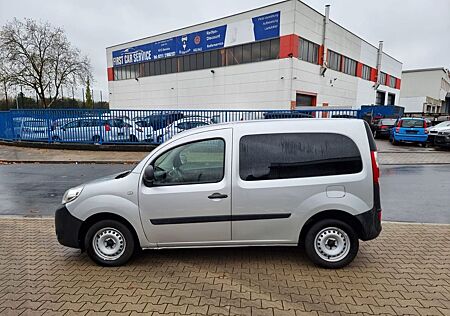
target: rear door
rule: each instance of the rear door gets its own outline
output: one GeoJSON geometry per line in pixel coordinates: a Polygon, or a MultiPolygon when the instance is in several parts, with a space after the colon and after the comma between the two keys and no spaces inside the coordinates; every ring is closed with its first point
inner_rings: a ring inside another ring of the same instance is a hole
{"type": "Polygon", "coordinates": [[[269,134],[234,135],[235,149],[234,160],[238,165],[233,173],[232,234],[233,241],[249,244],[292,244],[298,242],[300,229],[306,220],[320,210],[331,209],[346,199],[346,192],[371,192],[372,188],[363,172],[363,165],[358,146],[346,135],[322,132],[315,133],[307,132],[282,132],[269,134]]]}

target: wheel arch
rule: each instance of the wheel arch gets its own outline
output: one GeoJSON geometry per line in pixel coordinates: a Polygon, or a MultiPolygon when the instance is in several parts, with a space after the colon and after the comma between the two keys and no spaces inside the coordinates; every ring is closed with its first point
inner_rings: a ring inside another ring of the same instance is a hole
{"type": "Polygon", "coordinates": [[[305,223],[302,227],[299,236],[298,244],[301,245],[303,244],[305,237],[307,233],[314,224],[321,220],[326,219],[335,219],[340,220],[346,223],[352,227],[355,231],[359,239],[361,237],[363,230],[362,224],[359,222],[355,216],[347,212],[340,210],[326,210],[318,213],[310,217],[305,223]]]}
{"type": "Polygon", "coordinates": [[[85,220],[80,228],[78,235],[78,239],[79,243],[81,249],[84,250],[84,239],[89,228],[94,224],[102,220],[115,220],[125,225],[129,229],[133,236],[136,245],[140,247],[140,242],[136,231],[133,226],[128,220],[121,216],[113,213],[104,212],[98,213],[92,215],[85,220]]]}

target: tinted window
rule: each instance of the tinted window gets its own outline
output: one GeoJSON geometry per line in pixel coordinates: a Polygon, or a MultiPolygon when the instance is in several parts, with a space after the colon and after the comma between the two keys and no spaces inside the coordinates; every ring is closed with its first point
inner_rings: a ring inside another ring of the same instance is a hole
{"type": "Polygon", "coordinates": [[[241,137],[240,144],[239,171],[241,179],[248,181],[296,178],[337,175],[357,173],[362,170],[362,162],[359,151],[355,143],[349,138],[343,135],[327,133],[293,133],[289,134],[274,134],[252,135],[241,137]]]}
{"type": "Polygon", "coordinates": [[[274,39],[270,41],[271,43],[271,59],[277,59],[279,54],[279,48],[280,44],[279,43],[279,39],[274,39]]]}
{"type": "Polygon", "coordinates": [[[224,166],[225,144],[223,139],[212,139],[186,144],[172,149],[158,157],[154,163],[155,173],[154,185],[169,185],[211,183],[219,182],[223,179],[224,171],[224,166]]]}

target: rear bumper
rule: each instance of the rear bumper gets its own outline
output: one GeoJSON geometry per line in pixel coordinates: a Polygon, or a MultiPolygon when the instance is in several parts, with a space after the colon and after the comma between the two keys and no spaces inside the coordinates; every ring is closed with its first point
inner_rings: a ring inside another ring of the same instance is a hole
{"type": "Polygon", "coordinates": [[[415,142],[426,142],[428,138],[428,136],[427,134],[423,135],[405,134],[400,134],[396,133],[394,134],[394,138],[396,141],[415,142]]]}
{"type": "Polygon", "coordinates": [[[377,210],[374,206],[374,208],[368,211],[355,216],[361,225],[362,229],[359,236],[361,240],[365,241],[374,239],[380,235],[382,228],[380,219],[379,214],[382,210],[377,210]]]}
{"type": "Polygon", "coordinates": [[[80,248],[79,232],[82,225],[83,221],[73,216],[63,204],[62,206],[57,209],[55,213],[55,228],[58,241],[61,245],[74,248],[80,248]]]}
{"type": "Polygon", "coordinates": [[[363,213],[359,214],[355,216],[361,225],[360,238],[361,240],[365,241],[369,240],[374,239],[379,235],[382,229],[381,222],[381,211],[382,213],[381,204],[379,183],[374,183],[373,192],[374,204],[372,209],[363,213]]]}

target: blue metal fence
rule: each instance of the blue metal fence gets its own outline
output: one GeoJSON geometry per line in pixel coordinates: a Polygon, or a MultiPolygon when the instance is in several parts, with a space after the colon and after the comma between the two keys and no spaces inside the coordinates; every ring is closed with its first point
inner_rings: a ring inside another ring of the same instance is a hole
{"type": "Polygon", "coordinates": [[[169,139],[181,131],[196,127],[217,123],[261,119],[310,118],[359,118],[360,114],[359,110],[344,109],[272,110],[120,110],[82,110],[76,109],[52,110],[13,110],[0,112],[0,139],[11,141],[36,141],[52,143],[62,142],[67,143],[84,143],[107,144],[121,143],[146,144],[159,144],[169,139]]]}

